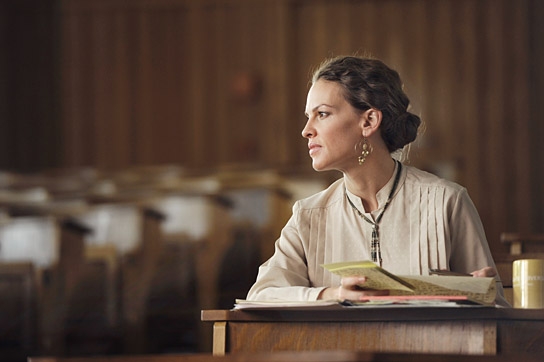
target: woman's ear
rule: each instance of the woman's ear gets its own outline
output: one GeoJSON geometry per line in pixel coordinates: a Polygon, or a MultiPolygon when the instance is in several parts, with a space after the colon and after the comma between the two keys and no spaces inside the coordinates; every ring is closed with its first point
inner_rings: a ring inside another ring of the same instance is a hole
{"type": "Polygon", "coordinates": [[[379,109],[371,108],[363,112],[362,117],[362,129],[364,137],[369,137],[378,130],[381,124],[382,118],[382,113],[379,109]]]}

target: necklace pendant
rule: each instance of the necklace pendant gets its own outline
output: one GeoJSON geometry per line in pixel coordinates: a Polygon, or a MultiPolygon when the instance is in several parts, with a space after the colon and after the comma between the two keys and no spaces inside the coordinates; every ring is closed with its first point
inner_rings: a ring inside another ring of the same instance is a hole
{"type": "Polygon", "coordinates": [[[371,254],[371,260],[375,263],[376,263],[380,266],[382,265],[382,261],[380,247],[379,235],[378,226],[377,224],[374,224],[372,229],[371,244],[370,252],[371,254]]]}
{"type": "Polygon", "coordinates": [[[377,261],[378,263],[379,240],[376,225],[374,225],[372,229],[371,244],[370,250],[371,256],[372,261],[376,263],[377,261]]]}

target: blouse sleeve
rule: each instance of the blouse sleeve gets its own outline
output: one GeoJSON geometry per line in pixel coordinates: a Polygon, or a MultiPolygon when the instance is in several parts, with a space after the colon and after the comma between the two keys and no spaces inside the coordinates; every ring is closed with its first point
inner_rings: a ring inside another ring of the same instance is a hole
{"type": "MultiPolygon", "coordinates": [[[[451,270],[466,273],[470,273],[488,266],[497,269],[488,244],[482,222],[476,208],[464,187],[451,202],[451,218],[450,222],[451,230],[451,251],[450,266],[451,270]]],[[[499,276],[497,276],[497,295],[496,304],[504,306],[509,306],[504,297],[502,285],[499,276]]]]}
{"type": "Polygon", "coordinates": [[[293,214],[283,229],[279,238],[276,242],[274,255],[270,259],[260,266],[256,282],[248,292],[247,299],[255,301],[259,300],[264,301],[280,300],[287,301],[309,301],[316,300],[324,287],[314,288],[310,284],[305,252],[300,231],[300,213],[298,201],[293,207],[293,214]]]}

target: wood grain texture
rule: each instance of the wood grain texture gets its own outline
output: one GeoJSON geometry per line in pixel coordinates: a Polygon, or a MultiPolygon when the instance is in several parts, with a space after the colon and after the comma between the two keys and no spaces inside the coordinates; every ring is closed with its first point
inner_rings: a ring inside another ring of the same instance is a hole
{"type": "Polygon", "coordinates": [[[0,63],[0,73],[7,81],[0,86],[0,124],[5,131],[1,135],[0,167],[25,170],[90,165],[105,169],[116,169],[131,165],[177,163],[189,168],[214,168],[236,163],[259,164],[284,169],[311,170],[306,144],[300,133],[305,120],[303,113],[310,71],[327,56],[358,53],[378,57],[399,71],[412,104],[412,110],[424,120],[424,131],[411,148],[410,163],[465,185],[480,212],[493,252],[507,251],[498,239],[502,231],[527,232],[543,231],[544,172],[538,167],[543,161],[541,140],[544,135],[542,92],[544,81],[543,5],[534,0],[363,0],[314,1],[310,0],[204,0],[200,1],[182,0],[79,0],[45,1],[28,0],[3,6],[4,13],[16,15],[1,17],[0,39],[11,51],[0,63]],[[258,85],[244,98],[236,97],[236,81],[254,79],[258,85]],[[44,12],[31,12],[29,4],[39,4],[44,12]],[[28,135],[31,130],[38,136],[34,142],[28,135]],[[58,37],[47,29],[58,29],[58,37]]]}
{"type": "Polygon", "coordinates": [[[229,323],[229,351],[233,353],[243,352],[325,350],[350,350],[376,352],[444,353],[463,354],[496,354],[496,329],[493,321],[462,321],[449,323],[437,322],[407,322],[329,323],[320,324],[310,323],[229,323]]]}

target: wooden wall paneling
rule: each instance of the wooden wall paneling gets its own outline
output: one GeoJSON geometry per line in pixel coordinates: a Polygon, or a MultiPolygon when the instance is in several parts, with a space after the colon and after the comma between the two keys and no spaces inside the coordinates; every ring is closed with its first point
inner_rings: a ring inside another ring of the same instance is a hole
{"type": "Polygon", "coordinates": [[[133,123],[134,128],[133,133],[134,140],[132,145],[135,156],[135,163],[142,164],[153,164],[155,129],[161,125],[154,122],[156,114],[155,103],[156,97],[154,63],[153,65],[154,58],[162,58],[162,54],[156,52],[154,45],[155,40],[152,35],[157,34],[152,31],[153,23],[153,14],[149,14],[149,9],[137,6],[134,10],[136,19],[133,30],[135,45],[133,60],[135,64],[134,74],[135,80],[135,87],[133,123]]]}
{"type": "Polygon", "coordinates": [[[156,162],[169,162],[176,158],[177,145],[184,142],[185,137],[181,116],[181,110],[187,106],[180,96],[181,92],[180,86],[183,82],[184,75],[181,71],[181,54],[180,49],[184,39],[179,36],[183,33],[179,27],[186,22],[184,16],[179,13],[179,9],[172,9],[168,10],[157,10],[149,11],[149,16],[151,20],[149,30],[153,36],[151,44],[152,53],[151,60],[153,74],[152,81],[152,87],[154,104],[153,117],[146,121],[154,124],[152,131],[153,148],[152,153],[152,160],[156,162]]]}
{"type": "Polygon", "coordinates": [[[330,10],[327,5],[329,3],[325,1],[314,2],[306,2],[306,7],[302,14],[303,17],[307,17],[308,22],[305,26],[309,31],[308,37],[305,40],[311,48],[311,52],[308,54],[312,54],[320,56],[322,61],[323,57],[334,56],[331,51],[328,34],[332,31],[331,30],[328,17],[330,10]]]}
{"type": "Polygon", "coordinates": [[[254,20],[254,24],[266,19],[260,36],[254,40],[262,44],[263,48],[260,52],[259,73],[262,78],[262,85],[258,109],[249,123],[255,135],[255,129],[261,129],[261,123],[264,127],[264,133],[254,137],[261,157],[265,164],[280,168],[292,163],[290,156],[293,152],[293,148],[296,144],[290,143],[288,135],[293,132],[297,134],[297,128],[292,126],[295,122],[292,114],[288,109],[291,99],[290,94],[292,86],[286,65],[292,63],[292,54],[290,50],[293,43],[291,39],[293,27],[292,18],[285,1],[267,1],[262,7],[262,14],[254,20]]]}
{"type": "Polygon", "coordinates": [[[268,1],[266,10],[273,16],[264,16],[266,23],[263,42],[267,44],[264,55],[262,72],[264,76],[262,100],[264,109],[268,105],[268,111],[261,112],[253,122],[255,122],[253,130],[261,129],[261,119],[267,117],[264,126],[264,133],[257,132],[263,158],[268,163],[279,167],[288,165],[293,162],[292,156],[295,152],[297,143],[291,141],[294,132],[296,137],[299,123],[297,115],[292,108],[292,94],[294,87],[293,81],[288,65],[293,63],[294,51],[293,47],[295,43],[292,39],[296,25],[293,20],[290,3],[286,1],[268,1]]]}
{"type": "Polygon", "coordinates": [[[309,80],[312,68],[316,66],[313,54],[313,48],[315,45],[315,41],[311,36],[313,28],[309,16],[304,16],[304,2],[288,2],[288,11],[293,25],[291,34],[285,34],[291,43],[288,49],[291,62],[288,68],[289,84],[291,99],[286,117],[290,118],[290,123],[288,132],[288,140],[293,146],[290,158],[292,163],[299,165],[311,164],[308,154],[307,142],[301,137],[301,133],[306,121],[304,114],[306,99],[306,95],[309,88],[309,80]]]}
{"type": "Polygon", "coordinates": [[[235,5],[228,5],[223,7],[226,28],[217,29],[227,34],[225,51],[225,55],[221,60],[221,64],[224,64],[224,87],[219,95],[222,99],[228,112],[221,114],[225,132],[219,136],[224,139],[227,157],[223,161],[227,163],[240,163],[256,161],[260,155],[256,141],[260,139],[253,128],[264,119],[253,118],[256,114],[255,110],[259,105],[258,99],[252,99],[250,88],[250,83],[259,71],[261,65],[259,62],[263,44],[260,40],[262,28],[266,26],[266,22],[262,21],[258,24],[253,23],[253,19],[262,19],[262,3],[251,3],[239,2],[235,5]],[[255,38],[259,39],[260,44],[255,42],[255,38]]]}
{"type": "Polygon", "coordinates": [[[228,41],[229,35],[228,31],[229,23],[228,15],[223,8],[214,3],[213,8],[212,19],[209,25],[212,37],[210,40],[209,49],[211,60],[209,67],[211,74],[209,81],[210,88],[207,97],[210,107],[208,116],[210,119],[209,129],[214,130],[213,134],[208,136],[209,147],[211,148],[210,161],[212,165],[220,165],[226,163],[226,153],[229,147],[228,133],[228,125],[223,121],[228,111],[228,107],[227,100],[225,96],[227,87],[225,77],[225,60],[231,57],[228,41]]]}
{"type": "Polygon", "coordinates": [[[221,135],[226,135],[218,120],[228,111],[225,106],[224,97],[220,97],[224,93],[221,88],[223,81],[222,77],[224,70],[219,64],[228,54],[227,49],[224,49],[224,39],[225,35],[223,31],[227,25],[228,19],[224,19],[221,9],[216,2],[211,1],[209,7],[203,15],[202,21],[207,20],[207,37],[204,49],[206,56],[209,60],[206,64],[207,66],[206,73],[202,80],[206,86],[202,95],[206,114],[207,123],[200,125],[205,136],[205,142],[198,145],[199,152],[206,152],[206,157],[203,166],[218,165],[222,162],[220,155],[224,152],[224,147],[220,143],[221,135]]]}
{"type": "Polygon", "coordinates": [[[186,72],[187,80],[184,84],[182,97],[179,101],[187,103],[182,112],[183,115],[182,120],[184,127],[184,144],[187,146],[180,148],[182,153],[180,160],[189,166],[197,166],[205,164],[210,156],[208,150],[212,147],[202,147],[200,146],[207,143],[207,122],[205,110],[208,101],[205,96],[209,81],[206,77],[211,71],[205,67],[209,62],[209,57],[206,51],[209,40],[209,28],[208,24],[205,20],[209,14],[209,2],[205,2],[198,2],[199,6],[197,5],[190,7],[187,19],[187,29],[191,30],[191,36],[188,37],[188,44],[184,47],[187,58],[187,66],[182,69],[186,72]]]}
{"type": "Polygon", "coordinates": [[[496,236],[506,220],[512,229],[539,227],[542,196],[531,194],[529,190],[538,191],[543,172],[530,166],[540,161],[536,114],[542,115],[535,74],[542,74],[541,68],[531,56],[537,55],[541,25],[536,20],[540,4],[534,1],[386,1],[309,1],[253,2],[242,0],[231,2],[210,0],[195,2],[178,0],[150,1],[64,1],[61,14],[63,90],[62,161],[69,165],[93,164],[99,159],[103,166],[113,167],[125,163],[158,163],[167,160],[202,166],[243,161],[281,164],[310,168],[305,141],[299,136],[304,123],[303,113],[310,70],[331,53],[366,52],[383,59],[401,72],[409,94],[428,128],[414,146],[411,160],[417,165],[453,164],[459,168],[455,179],[467,187],[480,211],[490,239],[496,236]],[[254,69],[264,78],[263,98],[251,105],[238,105],[229,98],[232,76],[254,69]],[[256,128],[266,130],[267,137],[252,135],[256,128]],[[96,149],[103,143],[110,144],[111,151],[96,149]],[[516,185],[521,185],[515,195],[505,194],[516,185]],[[284,17],[275,20],[267,14],[273,11],[284,17]],[[528,92],[530,83],[535,88],[535,96],[528,92]],[[505,20],[510,13],[514,14],[513,21],[505,20]],[[106,60],[97,59],[101,51],[106,60]],[[515,143],[505,145],[512,136],[515,143]]]}
{"type": "Polygon", "coordinates": [[[145,12],[139,9],[136,11],[138,16],[137,26],[134,32],[136,34],[137,44],[134,57],[136,65],[138,70],[135,74],[136,82],[136,94],[135,101],[137,105],[135,108],[134,121],[135,152],[137,161],[142,164],[150,164],[152,161],[152,156],[153,145],[151,136],[153,124],[149,120],[153,118],[152,99],[150,95],[152,80],[152,71],[151,62],[152,54],[151,45],[152,41],[149,30],[150,25],[150,21],[145,12]]]}
{"type": "Polygon", "coordinates": [[[405,7],[413,5],[406,2],[400,1],[387,1],[385,2],[378,2],[377,14],[387,14],[387,19],[383,24],[378,20],[376,27],[373,31],[374,35],[379,32],[381,40],[380,45],[382,50],[383,58],[388,64],[392,68],[400,72],[402,71],[405,60],[401,55],[401,47],[402,39],[404,35],[404,31],[401,20],[404,15],[405,7]]]}
{"type": "MultiPolygon", "coordinates": [[[[87,82],[93,90],[93,96],[79,94],[79,101],[85,104],[81,115],[70,114],[76,123],[90,113],[94,115],[94,123],[83,120],[82,124],[93,123],[88,131],[74,130],[81,138],[89,138],[93,145],[94,154],[85,156],[99,166],[107,168],[122,167],[132,163],[150,163],[162,157],[168,162],[171,155],[170,146],[179,132],[179,122],[175,113],[177,90],[179,86],[178,57],[168,55],[181,47],[176,40],[176,26],[168,28],[168,24],[184,24],[176,18],[175,12],[170,14],[160,9],[153,11],[136,3],[128,4],[118,1],[109,3],[73,2],[66,5],[66,9],[74,19],[84,24],[84,30],[92,26],[93,31],[87,39],[81,33],[78,40],[82,43],[80,51],[89,53],[79,55],[77,49],[72,49],[66,39],[67,54],[71,50],[81,65],[88,61],[89,73],[80,68],[73,72],[75,77],[85,74],[92,74],[87,82]],[[159,133],[167,127],[170,132],[159,133]],[[165,134],[173,139],[163,139],[165,134]],[[166,66],[161,68],[161,61],[166,66]],[[94,105],[86,103],[95,101],[94,105]]],[[[71,34],[78,23],[67,23],[65,34],[71,34]]]]}
{"type": "Polygon", "coordinates": [[[263,41],[269,28],[274,26],[274,23],[264,20],[271,10],[269,2],[254,2],[254,0],[244,13],[247,19],[245,32],[249,34],[248,38],[244,45],[241,55],[242,67],[248,74],[249,80],[253,82],[253,91],[248,93],[245,101],[244,128],[241,133],[243,136],[240,140],[240,144],[237,148],[236,160],[247,161],[258,165],[263,160],[268,163],[273,160],[266,159],[265,147],[274,147],[276,142],[276,135],[268,137],[269,142],[261,142],[265,135],[255,132],[255,130],[270,122],[270,116],[266,110],[266,106],[269,99],[263,97],[264,79],[267,79],[265,65],[265,61],[270,45],[263,41]]]}
{"type": "Polygon", "coordinates": [[[223,164],[228,162],[229,158],[228,154],[230,142],[230,125],[225,120],[228,110],[227,98],[223,95],[227,94],[226,67],[227,61],[233,57],[234,51],[231,47],[231,38],[229,12],[226,8],[216,8],[213,14],[213,24],[211,24],[214,34],[214,42],[211,44],[215,49],[212,53],[214,61],[211,65],[214,70],[214,79],[210,80],[213,87],[213,92],[207,95],[214,106],[210,115],[213,121],[211,125],[216,131],[210,145],[213,151],[213,156],[212,160],[217,164],[223,164]]]}
{"type": "Polygon", "coordinates": [[[508,0],[507,6],[509,17],[508,31],[505,35],[505,40],[510,50],[506,55],[511,67],[507,73],[511,78],[509,83],[513,92],[508,95],[512,105],[507,110],[505,121],[512,129],[512,139],[514,147],[511,153],[515,160],[512,170],[515,177],[514,193],[515,197],[511,205],[514,209],[516,220],[516,230],[521,231],[531,230],[530,207],[532,198],[531,191],[531,174],[532,166],[530,162],[530,135],[532,131],[531,127],[528,79],[529,60],[528,27],[527,19],[529,15],[526,0],[521,5],[519,1],[508,0]]]}
{"type": "Polygon", "coordinates": [[[112,85],[113,96],[114,102],[112,112],[112,137],[117,150],[117,154],[113,156],[115,164],[124,167],[133,164],[134,160],[132,138],[133,140],[133,106],[134,100],[132,91],[133,87],[132,79],[134,75],[132,57],[134,50],[131,46],[133,43],[131,40],[132,11],[126,12],[116,12],[113,16],[113,51],[113,75],[115,80],[112,85]]]}
{"type": "Polygon", "coordinates": [[[57,44],[56,9],[53,1],[12,0],[3,2],[0,6],[0,44],[3,50],[0,74],[2,81],[0,85],[0,126],[5,137],[1,137],[0,168],[18,171],[31,172],[46,167],[53,167],[58,161],[59,150],[56,134],[58,127],[58,89],[57,44]]]}
{"type": "Polygon", "coordinates": [[[89,111],[91,107],[91,92],[94,86],[91,68],[92,64],[92,54],[89,46],[90,38],[88,30],[90,26],[90,17],[79,12],[75,5],[68,1],[62,7],[61,13],[62,25],[62,34],[61,57],[63,61],[61,66],[63,70],[62,75],[61,99],[62,119],[62,132],[63,164],[69,167],[73,167],[81,165],[94,165],[93,153],[95,146],[92,128],[92,115],[89,111]]]}
{"type": "Polygon", "coordinates": [[[294,26],[293,30],[295,34],[290,38],[294,40],[292,47],[293,57],[291,79],[294,88],[292,96],[292,121],[290,141],[295,145],[291,159],[293,163],[304,165],[311,165],[311,161],[308,156],[307,141],[301,137],[301,133],[306,121],[304,114],[307,93],[310,86],[311,75],[316,67],[327,57],[338,55],[331,47],[337,40],[346,35],[331,31],[331,27],[339,25],[330,21],[329,16],[334,8],[328,7],[326,1],[312,2],[303,1],[299,2],[292,2],[289,6],[292,13],[294,26]]]}
{"type": "Polygon", "coordinates": [[[269,94],[270,70],[282,69],[285,65],[278,62],[283,50],[275,48],[278,36],[278,19],[267,15],[276,10],[273,2],[241,2],[220,7],[224,18],[224,25],[216,27],[219,36],[223,38],[218,47],[220,66],[223,70],[221,87],[219,91],[220,101],[227,111],[220,114],[223,130],[219,137],[225,153],[223,163],[258,163],[262,161],[274,163],[277,156],[269,150],[277,149],[277,136],[262,131],[270,128],[278,119],[273,117],[272,112],[266,112],[266,107],[274,111],[273,100],[276,94],[269,94]],[[263,41],[272,32],[275,38],[268,42],[263,41]]]}
{"type": "Polygon", "coordinates": [[[115,151],[112,138],[108,135],[111,121],[110,115],[112,98],[111,89],[111,71],[109,68],[112,60],[110,54],[112,49],[111,42],[112,30],[110,29],[111,23],[108,18],[110,12],[106,9],[101,11],[93,11],[88,13],[88,28],[84,29],[88,34],[88,42],[86,45],[90,62],[88,70],[90,79],[88,84],[90,85],[87,103],[88,108],[84,111],[89,114],[87,121],[88,133],[81,136],[84,137],[90,137],[92,144],[90,156],[90,162],[97,165],[101,169],[108,167],[109,160],[107,156],[113,157],[115,151]]]}
{"type": "Polygon", "coordinates": [[[526,191],[528,174],[524,172],[529,170],[527,165],[530,147],[525,135],[529,127],[526,110],[519,109],[525,105],[527,90],[522,88],[527,87],[527,83],[523,80],[518,78],[526,71],[520,67],[525,67],[526,54],[518,54],[525,46],[524,42],[527,35],[523,25],[518,24],[519,19],[516,8],[520,5],[508,0],[504,0],[505,14],[505,25],[503,29],[503,39],[505,50],[502,55],[504,59],[502,73],[505,77],[506,91],[502,101],[503,105],[502,124],[506,131],[507,136],[502,143],[496,145],[496,149],[503,149],[505,162],[503,166],[508,178],[508,191],[505,196],[503,205],[506,209],[509,221],[508,225],[515,230],[527,230],[524,226],[528,220],[523,220],[527,216],[524,210],[520,210],[526,191]],[[526,84],[521,85],[520,81],[526,84]]]}
{"type": "Polygon", "coordinates": [[[544,148],[541,141],[544,137],[544,102],[542,102],[542,89],[544,89],[544,41],[541,40],[544,33],[544,26],[541,20],[544,15],[544,2],[537,0],[528,1],[530,5],[529,20],[531,27],[529,30],[531,42],[530,57],[530,67],[531,71],[529,84],[531,105],[531,120],[533,132],[532,135],[532,166],[533,183],[531,188],[533,197],[532,208],[532,222],[533,230],[542,230],[541,225],[544,225],[544,192],[541,191],[544,184],[544,168],[539,166],[544,165],[544,148]]]}
{"type": "Polygon", "coordinates": [[[184,109],[190,107],[186,99],[182,98],[184,84],[187,78],[187,72],[182,65],[187,63],[183,49],[187,41],[186,37],[190,32],[186,26],[187,22],[187,13],[184,9],[172,8],[170,9],[148,10],[151,39],[150,48],[150,63],[152,67],[151,90],[152,94],[148,94],[153,100],[153,111],[150,119],[144,121],[152,123],[151,135],[144,135],[152,138],[153,146],[151,156],[152,163],[169,163],[179,161],[181,145],[185,143],[188,138],[184,131],[184,109]]]}
{"type": "Polygon", "coordinates": [[[504,69],[504,57],[505,45],[502,34],[506,23],[506,16],[503,2],[490,1],[485,2],[486,13],[482,18],[482,51],[485,64],[481,71],[482,82],[480,93],[482,116],[481,120],[486,133],[481,137],[482,147],[482,154],[484,158],[485,172],[481,173],[491,182],[485,182],[488,195],[485,203],[487,207],[486,214],[481,214],[482,218],[488,220],[486,230],[488,239],[494,252],[506,251],[506,247],[498,243],[500,228],[508,229],[510,222],[505,201],[508,194],[507,181],[507,170],[505,166],[505,161],[509,154],[507,136],[508,132],[505,126],[504,109],[509,105],[503,101],[506,99],[504,69]],[[506,197],[497,197],[502,194],[506,197]]]}
{"type": "Polygon", "coordinates": [[[409,111],[421,117],[422,123],[419,129],[419,133],[414,143],[407,148],[404,152],[407,163],[417,166],[422,164],[423,149],[426,147],[425,140],[425,127],[426,116],[423,112],[429,100],[422,97],[425,81],[427,74],[425,66],[424,43],[426,32],[426,9],[424,1],[420,0],[410,3],[406,2],[406,7],[402,10],[403,17],[399,20],[402,24],[403,34],[402,47],[403,51],[400,57],[404,59],[403,66],[399,71],[405,86],[405,90],[411,102],[409,111]]]}
{"type": "Polygon", "coordinates": [[[61,77],[61,123],[62,125],[60,130],[62,153],[61,164],[69,166],[77,165],[81,159],[80,148],[76,147],[79,141],[77,138],[79,128],[83,126],[76,115],[81,107],[80,99],[76,95],[78,88],[81,88],[81,79],[75,69],[75,64],[79,63],[75,49],[80,43],[77,39],[77,18],[68,2],[62,2],[60,6],[61,11],[60,20],[60,61],[62,70],[61,77]]]}
{"type": "Polygon", "coordinates": [[[455,115],[455,132],[452,136],[457,138],[456,151],[461,155],[459,182],[467,188],[472,199],[481,213],[482,203],[481,190],[482,180],[478,177],[480,170],[479,158],[476,156],[480,154],[480,141],[482,135],[478,120],[478,111],[479,103],[477,90],[479,80],[476,66],[478,54],[478,45],[475,36],[477,17],[478,3],[471,1],[461,1],[455,8],[455,17],[458,21],[456,32],[455,51],[458,68],[457,80],[461,86],[458,90],[456,97],[461,105],[455,115]]]}
{"type": "Polygon", "coordinates": [[[478,188],[477,193],[478,200],[475,201],[487,235],[488,242],[491,244],[498,244],[498,233],[495,232],[496,226],[492,218],[492,206],[489,201],[491,197],[489,184],[492,182],[489,172],[489,164],[486,154],[486,143],[493,142],[490,138],[488,121],[489,115],[484,106],[484,100],[487,93],[487,77],[484,70],[489,64],[490,60],[488,58],[486,49],[485,20],[488,15],[485,2],[481,2],[471,10],[477,20],[474,23],[473,35],[476,54],[474,61],[475,68],[474,76],[476,77],[475,90],[476,103],[473,112],[473,132],[469,133],[474,142],[478,145],[477,153],[478,157],[470,153],[465,156],[470,157],[477,160],[477,166],[478,172],[474,171],[469,177],[478,188]]]}
{"type": "Polygon", "coordinates": [[[457,31],[452,2],[436,2],[434,21],[428,32],[433,45],[426,51],[427,55],[434,54],[431,58],[433,63],[432,67],[435,73],[428,79],[432,92],[426,95],[428,107],[433,107],[433,118],[428,119],[429,127],[433,129],[436,136],[436,153],[431,161],[427,166],[431,171],[453,181],[457,181],[455,172],[449,171],[458,167],[459,159],[459,139],[465,137],[458,126],[458,121],[455,116],[456,112],[455,104],[458,98],[465,90],[459,87],[458,78],[460,70],[456,69],[459,53],[455,52],[456,35],[457,31]]]}
{"type": "MultiPolygon", "coordinates": [[[[0,164],[3,169],[7,168],[10,161],[9,152],[10,148],[9,146],[10,132],[8,132],[11,123],[10,114],[8,111],[9,99],[8,101],[9,88],[7,80],[0,83],[0,129],[4,130],[0,134],[0,164]]],[[[8,49],[10,44],[9,40],[8,21],[9,17],[8,6],[8,2],[0,2],[0,49],[8,49]]],[[[0,58],[0,79],[4,80],[8,79],[8,69],[9,63],[6,55],[0,58]]]]}
{"type": "Polygon", "coordinates": [[[92,114],[92,118],[91,122],[92,128],[91,137],[93,137],[95,145],[94,149],[93,162],[101,168],[112,168],[116,164],[115,160],[122,149],[112,133],[112,129],[119,120],[112,119],[112,111],[115,106],[115,100],[113,92],[114,84],[118,82],[112,68],[115,61],[112,56],[114,48],[112,38],[115,37],[112,21],[113,16],[112,11],[96,11],[91,14],[91,25],[90,23],[91,41],[90,46],[92,57],[92,65],[91,72],[95,86],[92,88],[91,99],[92,104],[89,110],[92,114]]]}
{"type": "Polygon", "coordinates": [[[426,4],[425,16],[422,20],[424,24],[424,34],[421,40],[426,46],[422,49],[423,53],[422,62],[424,66],[424,73],[422,83],[422,95],[424,106],[422,110],[423,133],[421,134],[423,146],[427,156],[421,160],[420,166],[425,169],[436,172],[434,169],[441,160],[441,156],[443,153],[443,140],[446,126],[448,123],[448,119],[443,119],[440,115],[440,109],[444,101],[439,95],[445,84],[444,74],[441,73],[440,64],[441,59],[440,56],[443,49],[440,45],[443,41],[441,37],[445,36],[445,32],[440,32],[437,28],[444,16],[440,11],[441,7],[448,6],[443,2],[434,2],[426,4]]]}
{"type": "Polygon", "coordinates": [[[215,160],[222,164],[228,164],[233,162],[233,154],[234,145],[237,141],[238,120],[234,124],[229,114],[232,109],[229,97],[229,90],[230,82],[237,59],[237,54],[240,50],[240,38],[248,35],[240,33],[241,26],[239,14],[239,4],[235,3],[231,4],[224,3],[220,3],[216,16],[217,22],[213,30],[218,33],[217,53],[215,58],[216,62],[213,66],[216,66],[219,72],[216,76],[215,100],[220,106],[221,111],[218,109],[214,116],[218,131],[217,136],[217,144],[220,146],[216,153],[215,160]]]}
{"type": "Polygon", "coordinates": [[[191,95],[186,98],[186,108],[184,112],[184,125],[190,127],[184,131],[189,131],[183,141],[190,144],[190,148],[184,148],[184,153],[179,161],[188,166],[200,168],[213,166],[219,162],[218,156],[221,152],[216,143],[219,132],[216,122],[216,113],[219,102],[217,98],[218,76],[222,70],[217,67],[217,52],[220,32],[216,30],[217,19],[219,15],[219,10],[214,1],[204,1],[196,3],[188,1],[188,6],[190,13],[188,19],[191,34],[188,33],[189,45],[187,69],[183,69],[188,73],[188,80],[185,91],[191,95]]]}
{"type": "Polygon", "coordinates": [[[392,30],[392,18],[391,13],[384,17],[385,11],[391,10],[389,2],[378,1],[374,1],[370,11],[367,16],[364,16],[365,21],[371,21],[371,26],[370,33],[374,38],[374,44],[372,56],[382,60],[387,63],[391,64],[392,60],[389,55],[391,37],[395,37],[395,33],[392,30]],[[372,20],[368,19],[365,18],[372,18],[372,20]]]}
{"type": "Polygon", "coordinates": [[[328,56],[332,56],[344,54],[349,54],[353,53],[352,39],[350,30],[352,29],[351,19],[348,15],[351,9],[350,3],[345,1],[339,1],[335,2],[326,2],[319,13],[319,17],[314,24],[314,28],[319,28],[323,30],[326,41],[327,49],[326,49],[328,56]],[[334,31],[330,31],[332,26],[334,26],[334,31]]]}
{"type": "Polygon", "coordinates": [[[122,119],[123,125],[126,135],[124,140],[127,149],[124,156],[125,166],[147,164],[151,162],[143,157],[141,150],[145,149],[145,142],[143,148],[139,136],[142,123],[142,111],[141,106],[142,90],[138,85],[146,71],[141,65],[142,57],[146,54],[141,52],[142,48],[141,13],[139,9],[132,8],[122,14],[122,20],[119,20],[119,30],[121,33],[116,39],[118,43],[124,42],[120,46],[123,53],[116,57],[116,69],[123,68],[122,73],[123,75],[122,84],[117,86],[119,97],[122,101],[126,109],[118,112],[116,116],[122,119]]]}
{"type": "Polygon", "coordinates": [[[353,53],[363,56],[377,56],[376,51],[380,42],[378,34],[381,32],[380,17],[376,16],[371,16],[371,14],[376,14],[376,2],[359,1],[351,4],[350,18],[352,18],[351,22],[354,27],[350,30],[356,34],[353,39],[353,53]]]}
{"type": "MultiPolygon", "coordinates": [[[[28,132],[17,143],[25,142],[24,148],[29,154],[29,165],[28,170],[33,171],[45,168],[54,167],[58,164],[59,154],[58,139],[59,114],[58,99],[59,94],[58,39],[58,14],[53,0],[33,2],[29,7],[31,18],[36,19],[35,40],[31,41],[38,45],[37,50],[25,41],[25,46],[29,48],[26,58],[21,60],[24,64],[30,59],[32,63],[25,71],[28,76],[28,81],[20,85],[24,88],[30,90],[33,101],[33,105],[22,97],[20,99],[22,108],[28,110],[27,118],[22,118],[21,123],[30,119],[32,123],[28,132]]],[[[23,26],[28,27],[28,18],[23,18],[23,26]]]]}

